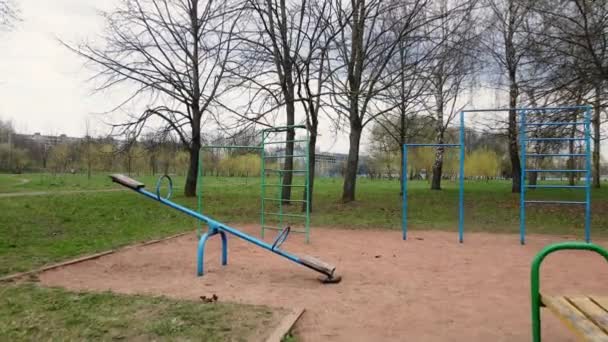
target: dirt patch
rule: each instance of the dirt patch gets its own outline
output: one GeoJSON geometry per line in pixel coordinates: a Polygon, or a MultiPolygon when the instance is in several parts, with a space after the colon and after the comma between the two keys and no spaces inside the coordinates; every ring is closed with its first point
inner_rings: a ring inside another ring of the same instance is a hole
{"type": "MultiPolygon", "coordinates": [[[[457,244],[457,233],[425,231],[412,231],[407,242],[400,239],[400,232],[368,230],[314,229],[310,245],[303,244],[303,236],[292,235],[282,248],[290,252],[308,254],[337,265],[342,282],[336,285],[323,285],[316,281],[317,274],[235,237],[229,237],[229,264],[223,268],[220,264],[220,240],[213,238],[207,245],[205,277],[195,277],[196,239],[194,234],[149,246],[134,248],[93,260],[46,272],[39,277],[43,284],[78,290],[114,291],[124,293],[161,294],[172,297],[194,299],[215,294],[223,301],[259,304],[286,308],[303,307],[307,310],[296,325],[296,333],[305,341],[530,341],[529,276],[531,259],[544,245],[565,240],[560,237],[528,236],[528,245],[520,246],[518,236],[470,233],[465,236],[465,244],[457,244]]],[[[550,256],[543,265],[541,287],[548,294],[608,294],[608,266],[602,258],[589,252],[573,251],[550,256]]],[[[549,341],[574,341],[574,336],[544,309],[542,317],[544,338],[549,341]]],[[[259,230],[249,225],[245,230],[256,236],[259,230]]]]}

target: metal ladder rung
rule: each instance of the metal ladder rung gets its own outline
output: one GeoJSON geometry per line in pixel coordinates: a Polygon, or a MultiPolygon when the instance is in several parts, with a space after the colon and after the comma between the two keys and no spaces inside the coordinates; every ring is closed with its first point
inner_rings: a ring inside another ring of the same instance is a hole
{"type": "Polygon", "coordinates": [[[297,158],[307,157],[307,155],[279,155],[275,156],[267,156],[263,157],[266,159],[279,158],[286,158],[290,157],[297,158]]]}
{"type": "Polygon", "coordinates": [[[292,185],[274,184],[265,184],[266,187],[306,187],[306,185],[292,185]]]}
{"type": "Polygon", "coordinates": [[[529,138],[524,140],[533,142],[540,141],[583,141],[587,139],[583,138],[552,138],[546,137],[548,138],[529,138]]]}
{"type": "Polygon", "coordinates": [[[526,185],[526,188],[587,188],[587,186],[583,185],[526,185]]]}
{"type": "Polygon", "coordinates": [[[552,173],[569,172],[585,172],[588,170],[582,169],[526,169],[527,172],[537,172],[539,173],[544,172],[549,173],[554,172],[552,173]]]}
{"type": "Polygon", "coordinates": [[[301,172],[308,172],[308,170],[297,170],[299,169],[294,170],[290,170],[272,169],[266,169],[263,171],[268,172],[277,172],[281,173],[290,172],[296,173],[301,172]]]}
{"type": "Polygon", "coordinates": [[[302,200],[289,200],[274,198],[263,198],[263,200],[271,201],[276,202],[294,202],[305,203],[308,201],[302,200]]]}
{"type": "Polygon", "coordinates": [[[308,140],[304,140],[306,139],[302,140],[295,140],[277,141],[272,141],[263,143],[266,145],[273,144],[284,144],[292,142],[293,143],[308,142],[308,140]]]}
{"type": "MultiPolygon", "coordinates": [[[[261,228],[265,229],[281,231],[285,228],[274,227],[270,226],[264,226],[261,228]]],[[[306,231],[301,229],[296,229],[292,228],[291,230],[292,234],[293,232],[300,233],[306,233],[306,231]]]]}
{"type": "Polygon", "coordinates": [[[306,218],[306,215],[296,214],[277,213],[274,213],[264,212],[264,215],[278,216],[293,217],[302,218],[306,218]]]}
{"type": "Polygon", "coordinates": [[[587,155],[585,154],[576,154],[578,153],[570,154],[552,154],[548,153],[550,154],[526,154],[526,157],[582,157],[587,155]]]}
{"type": "Polygon", "coordinates": [[[585,122],[547,122],[543,123],[526,123],[523,125],[530,126],[557,126],[576,125],[585,125],[585,122]]]}
{"type": "Polygon", "coordinates": [[[585,201],[568,201],[548,200],[526,200],[525,203],[530,204],[587,204],[587,202],[585,201]]]}

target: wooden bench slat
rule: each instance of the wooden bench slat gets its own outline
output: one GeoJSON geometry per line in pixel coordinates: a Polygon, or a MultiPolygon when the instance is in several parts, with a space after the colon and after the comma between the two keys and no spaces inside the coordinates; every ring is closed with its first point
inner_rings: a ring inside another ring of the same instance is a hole
{"type": "Polygon", "coordinates": [[[591,299],[600,306],[603,307],[601,308],[607,312],[608,312],[608,297],[604,297],[592,296],[591,299]]]}
{"type": "Polygon", "coordinates": [[[604,331],[594,324],[581,312],[563,297],[551,297],[541,296],[542,303],[547,307],[569,328],[582,339],[586,341],[604,341],[608,342],[608,336],[604,331]]]}
{"type": "Polygon", "coordinates": [[[603,330],[604,334],[608,334],[608,313],[604,309],[591,299],[588,297],[567,297],[571,304],[572,304],[576,307],[588,318],[596,325],[603,330]]]}

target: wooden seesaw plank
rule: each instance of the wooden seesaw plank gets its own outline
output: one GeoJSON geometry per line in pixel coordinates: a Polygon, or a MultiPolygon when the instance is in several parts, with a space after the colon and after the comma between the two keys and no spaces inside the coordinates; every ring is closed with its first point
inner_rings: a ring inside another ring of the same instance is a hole
{"type": "Polygon", "coordinates": [[[541,296],[542,303],[548,308],[572,331],[581,339],[585,341],[595,341],[608,342],[608,335],[584,315],[578,308],[574,306],[564,297],[551,297],[541,296]]]}

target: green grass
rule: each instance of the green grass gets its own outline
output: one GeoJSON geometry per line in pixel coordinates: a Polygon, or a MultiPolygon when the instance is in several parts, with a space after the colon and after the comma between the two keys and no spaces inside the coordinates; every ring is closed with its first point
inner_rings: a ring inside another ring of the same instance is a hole
{"type": "Polygon", "coordinates": [[[0,174],[0,193],[17,193],[35,191],[63,191],[92,190],[118,188],[116,185],[112,184],[108,177],[104,175],[92,175],[91,180],[84,174],[21,174],[17,175],[9,174],[0,174]]]}
{"type": "Polygon", "coordinates": [[[22,341],[43,340],[48,341],[133,340],[145,341],[154,340],[166,340],[181,341],[188,340],[221,341],[247,341],[276,324],[276,318],[284,312],[265,307],[223,303],[205,304],[201,302],[171,300],[163,297],[135,296],[120,295],[109,293],[75,293],[53,288],[43,288],[30,284],[14,286],[0,286],[0,336],[6,341],[22,341]]]}
{"type": "MultiPolygon", "coordinates": [[[[124,192],[69,194],[5,198],[0,200],[0,275],[28,270],[46,264],[78,256],[191,230],[197,226],[193,219],[134,193],[124,192]]],[[[341,179],[318,179],[316,183],[314,210],[312,217],[312,227],[345,227],[357,229],[375,228],[400,230],[401,206],[398,181],[358,179],[357,188],[357,202],[344,204],[339,201],[342,185],[341,179]]],[[[519,228],[519,195],[510,193],[510,183],[505,181],[477,182],[470,181],[465,186],[465,232],[480,231],[503,233],[517,233],[519,228]]],[[[203,201],[205,213],[223,222],[237,223],[260,223],[260,184],[256,179],[206,177],[204,185],[205,189],[203,201]]],[[[411,229],[433,229],[455,231],[457,227],[457,185],[452,182],[444,182],[444,191],[429,191],[426,181],[409,182],[409,220],[411,229]]],[[[529,233],[564,234],[583,237],[583,207],[553,205],[529,207],[527,225],[529,233]]],[[[608,186],[593,192],[593,237],[608,237],[608,216],[601,214],[608,209],[608,186]]],[[[547,189],[531,191],[530,197],[558,199],[581,198],[583,191],[547,189]]],[[[175,201],[192,208],[197,208],[197,199],[182,196],[183,177],[176,177],[175,201]]],[[[140,177],[153,192],[155,177],[140,177]]],[[[299,213],[299,204],[283,208],[286,212],[299,213]]],[[[108,182],[105,175],[96,175],[94,184],[108,182]]],[[[267,192],[266,197],[278,197],[278,188],[267,192]]],[[[297,220],[283,224],[296,224],[297,220]]],[[[265,211],[276,211],[276,207],[265,211]]]]}

